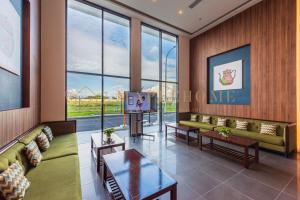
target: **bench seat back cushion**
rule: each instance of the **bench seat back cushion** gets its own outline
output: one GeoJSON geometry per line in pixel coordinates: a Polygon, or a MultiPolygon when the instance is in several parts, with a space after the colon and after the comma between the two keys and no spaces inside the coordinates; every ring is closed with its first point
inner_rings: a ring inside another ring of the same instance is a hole
{"type": "Polygon", "coordinates": [[[25,136],[20,140],[20,143],[23,143],[25,145],[29,144],[32,140],[35,140],[37,136],[41,133],[43,128],[46,126],[43,125],[41,125],[37,127],[25,136]]]}
{"type": "Polygon", "coordinates": [[[15,144],[3,153],[0,156],[0,166],[1,166],[0,170],[3,171],[5,170],[6,165],[9,165],[18,160],[19,162],[22,166],[26,174],[30,168],[31,168],[27,159],[24,153],[24,149],[25,145],[20,143],[17,143],[15,144]]]}

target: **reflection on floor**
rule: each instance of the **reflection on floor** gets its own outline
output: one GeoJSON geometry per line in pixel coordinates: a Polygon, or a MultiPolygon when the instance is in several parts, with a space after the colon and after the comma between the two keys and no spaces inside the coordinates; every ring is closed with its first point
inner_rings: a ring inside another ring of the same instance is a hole
{"type": "MultiPolygon", "coordinates": [[[[137,139],[134,144],[132,139],[128,138],[128,132],[124,131],[118,133],[121,137],[125,137],[126,143],[126,149],[131,148],[135,148],[142,153],[155,162],[164,170],[178,181],[178,200],[210,200],[217,199],[228,200],[243,199],[274,200],[291,200],[300,198],[300,194],[298,194],[300,177],[297,172],[300,168],[296,160],[292,159],[287,159],[280,155],[263,151],[260,151],[260,164],[251,165],[249,169],[245,169],[242,165],[231,160],[226,159],[206,151],[201,152],[195,145],[187,146],[183,140],[174,138],[170,135],[166,143],[164,136],[157,133],[155,141],[137,139]]],[[[90,153],[90,134],[95,132],[78,132],[82,190],[84,200],[104,200],[109,199],[102,186],[100,177],[97,175],[95,165],[90,153]]],[[[168,194],[160,198],[163,199],[168,199],[168,194]]]]}

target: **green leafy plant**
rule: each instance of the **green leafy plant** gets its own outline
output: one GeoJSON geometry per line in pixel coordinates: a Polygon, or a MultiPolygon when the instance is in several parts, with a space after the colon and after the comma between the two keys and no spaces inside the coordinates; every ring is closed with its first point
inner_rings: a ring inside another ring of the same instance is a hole
{"type": "Polygon", "coordinates": [[[230,129],[228,128],[222,128],[219,130],[219,134],[225,137],[228,137],[231,133],[230,129]]]}
{"type": "Polygon", "coordinates": [[[113,132],[114,134],[115,130],[114,128],[107,128],[105,129],[104,129],[103,133],[108,137],[106,138],[110,138],[113,132]]]}

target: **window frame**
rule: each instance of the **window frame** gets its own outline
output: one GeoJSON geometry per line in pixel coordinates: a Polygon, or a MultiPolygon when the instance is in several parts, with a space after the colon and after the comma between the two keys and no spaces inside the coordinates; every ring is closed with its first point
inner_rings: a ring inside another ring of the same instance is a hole
{"type": "MultiPolygon", "coordinates": [[[[151,29],[155,30],[159,32],[159,80],[143,78],[142,75],[142,64],[141,67],[141,77],[140,81],[142,87],[142,81],[151,81],[159,83],[159,113],[158,111],[159,119],[159,131],[162,132],[162,120],[163,114],[162,107],[162,89],[163,83],[167,84],[168,83],[176,84],[176,121],[178,122],[179,113],[178,115],[179,109],[179,75],[179,39],[178,35],[177,35],[156,27],[143,22],[142,21],[140,27],[141,25],[140,37],[142,40],[142,33],[143,35],[142,27],[144,26],[151,29]],[[172,36],[176,38],[176,81],[172,81],[162,80],[162,70],[163,66],[162,61],[162,33],[172,36]]],[[[141,55],[140,59],[142,60],[142,46],[141,49],[141,55]]]]}
{"type": "MultiPolygon", "coordinates": [[[[68,61],[67,57],[68,51],[67,47],[68,41],[68,2],[71,0],[66,0],[65,3],[65,53],[66,57],[65,62],[65,93],[66,91],[65,98],[65,120],[72,119],[74,118],[68,118],[68,97],[67,93],[68,87],[68,73],[73,74],[89,75],[100,76],[101,78],[101,96],[103,97],[104,92],[104,77],[128,79],[129,83],[129,91],[131,88],[131,69],[131,37],[132,25],[131,18],[127,16],[111,10],[96,4],[83,0],[72,0],[97,9],[101,12],[101,36],[100,36],[102,41],[101,46],[101,54],[100,54],[102,58],[101,61],[101,74],[97,73],[87,72],[76,71],[72,70],[68,70],[68,61]],[[128,20],[129,24],[129,76],[123,76],[104,74],[104,14],[105,12],[125,19],[128,20]]],[[[101,115],[99,116],[101,119],[101,130],[103,133],[104,127],[104,98],[103,98],[101,100],[101,115]]],[[[129,125],[130,127],[130,123],[129,121],[129,125]]]]}

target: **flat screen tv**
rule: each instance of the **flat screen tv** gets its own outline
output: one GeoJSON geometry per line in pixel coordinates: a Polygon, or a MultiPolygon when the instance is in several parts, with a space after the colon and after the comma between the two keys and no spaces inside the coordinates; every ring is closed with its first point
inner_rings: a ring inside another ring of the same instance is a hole
{"type": "Polygon", "coordinates": [[[157,112],[157,95],[156,93],[148,92],[131,92],[127,91],[129,92],[124,92],[124,109],[125,113],[133,113],[152,112],[157,112]]]}

